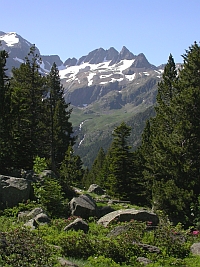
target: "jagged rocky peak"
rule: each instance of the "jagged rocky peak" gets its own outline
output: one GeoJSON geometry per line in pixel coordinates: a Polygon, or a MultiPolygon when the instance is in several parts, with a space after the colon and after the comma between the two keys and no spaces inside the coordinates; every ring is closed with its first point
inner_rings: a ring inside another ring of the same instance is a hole
{"type": "Polygon", "coordinates": [[[99,49],[94,50],[87,55],[84,61],[85,62],[87,62],[91,64],[97,64],[103,62],[106,54],[106,52],[103,48],[99,48],[99,49]]]}
{"type": "Polygon", "coordinates": [[[125,59],[130,60],[135,59],[136,56],[132,53],[124,46],[123,45],[121,52],[120,50],[120,54],[119,55],[121,60],[125,59]]]}
{"type": "Polygon", "coordinates": [[[42,60],[44,64],[44,67],[45,69],[50,71],[51,68],[54,62],[55,62],[57,66],[61,66],[63,63],[58,55],[43,55],[45,56],[41,56],[42,60]]]}
{"type": "Polygon", "coordinates": [[[83,56],[78,60],[77,65],[79,65],[83,63],[84,63],[86,56],[83,56]]]}
{"type": "Polygon", "coordinates": [[[74,58],[69,58],[65,61],[63,65],[69,67],[69,66],[73,66],[77,65],[77,61],[79,61],[77,59],[73,57],[74,58]]]}
{"type": "Polygon", "coordinates": [[[114,47],[110,47],[106,52],[107,52],[106,55],[106,60],[108,61],[113,60],[113,59],[118,57],[119,53],[118,52],[114,47]]]}
{"type": "Polygon", "coordinates": [[[143,53],[140,53],[139,55],[135,57],[135,60],[133,64],[132,63],[132,67],[139,68],[146,68],[144,69],[148,68],[152,68],[156,66],[151,65],[148,61],[143,53]]]}
{"type": "Polygon", "coordinates": [[[113,58],[109,65],[111,66],[121,61],[121,60],[128,59],[126,60],[131,60],[136,58],[136,56],[132,53],[124,46],[123,46],[121,51],[114,57],[113,58]]]}
{"type": "Polygon", "coordinates": [[[86,56],[82,56],[81,58],[77,60],[76,58],[69,58],[64,62],[64,66],[68,67],[70,66],[81,65],[82,63],[97,64],[107,61],[111,61],[109,65],[111,65],[110,66],[119,62],[120,62],[120,60],[126,59],[130,60],[135,58],[136,56],[132,53],[124,46],[123,47],[120,53],[113,47],[111,47],[107,50],[102,49],[104,48],[99,48],[92,51],[87,55],[86,56]]]}

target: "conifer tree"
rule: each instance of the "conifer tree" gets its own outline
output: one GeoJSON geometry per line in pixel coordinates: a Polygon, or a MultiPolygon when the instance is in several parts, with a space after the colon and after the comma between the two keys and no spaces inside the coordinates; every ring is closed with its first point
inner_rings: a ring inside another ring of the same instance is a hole
{"type": "Polygon", "coordinates": [[[71,186],[75,186],[82,187],[82,182],[84,174],[83,164],[79,156],[74,154],[74,153],[73,149],[71,145],[69,145],[67,150],[65,154],[64,160],[63,160],[59,171],[60,177],[60,183],[66,195],[71,186]]]}
{"type": "Polygon", "coordinates": [[[177,220],[181,220],[186,223],[191,223],[192,218],[192,214],[198,213],[198,197],[200,193],[199,186],[200,173],[199,172],[200,150],[200,139],[199,135],[200,129],[199,117],[200,111],[200,93],[199,89],[200,79],[199,71],[200,67],[200,48],[195,42],[183,56],[184,60],[182,68],[177,76],[173,62],[170,58],[163,75],[163,80],[158,86],[158,91],[156,111],[156,117],[150,120],[150,142],[152,150],[151,155],[146,155],[145,162],[145,177],[151,181],[152,187],[152,201],[156,209],[160,209],[169,215],[170,219],[177,220]]]}
{"type": "Polygon", "coordinates": [[[84,182],[86,183],[85,186],[87,187],[91,185],[89,184],[97,184],[101,186],[104,186],[104,180],[102,178],[102,171],[105,158],[105,153],[102,147],[101,147],[99,151],[87,176],[87,180],[84,182]]]}
{"type": "Polygon", "coordinates": [[[6,59],[8,58],[8,54],[5,50],[1,50],[3,51],[0,51],[0,165],[1,173],[5,173],[9,166],[10,160],[10,154],[11,150],[9,141],[10,139],[10,130],[9,126],[10,114],[10,99],[9,84],[9,80],[6,74],[6,59]]]}
{"type": "MultiPolygon", "coordinates": [[[[175,110],[178,115],[179,120],[176,124],[174,129],[175,137],[176,137],[175,141],[177,145],[177,158],[181,165],[179,176],[176,182],[177,186],[184,189],[189,191],[192,196],[192,201],[197,213],[197,207],[198,197],[200,193],[199,185],[200,177],[200,167],[199,169],[200,160],[200,93],[200,46],[195,42],[186,52],[183,56],[184,61],[182,70],[179,75],[179,94],[174,103],[175,110]]],[[[191,212],[188,206],[188,217],[191,212]]]]}
{"type": "Polygon", "coordinates": [[[108,181],[110,185],[110,190],[116,197],[123,198],[130,198],[131,193],[133,184],[132,185],[133,179],[132,181],[133,173],[133,161],[132,157],[133,155],[130,149],[132,148],[128,144],[128,138],[132,129],[123,122],[119,126],[114,129],[113,134],[113,141],[110,148],[110,156],[111,154],[109,165],[108,167],[109,171],[108,181]]]}
{"type": "Polygon", "coordinates": [[[55,171],[61,166],[61,162],[63,161],[65,156],[65,152],[67,151],[69,146],[73,146],[75,142],[75,138],[73,135],[72,123],[69,121],[72,110],[73,109],[69,109],[69,104],[65,104],[64,93],[64,89],[61,83],[58,69],[55,63],[54,63],[48,76],[48,89],[49,91],[46,99],[45,100],[46,105],[48,109],[49,119],[48,117],[49,125],[49,129],[50,141],[49,139],[50,148],[51,168],[55,171]]]}
{"type": "Polygon", "coordinates": [[[32,169],[33,165],[33,160],[37,155],[43,157],[44,137],[45,122],[43,121],[45,112],[43,102],[42,102],[44,95],[46,79],[40,75],[39,68],[40,58],[36,53],[36,49],[34,45],[30,50],[30,52],[26,58],[25,57],[25,62],[20,65],[19,69],[15,68],[12,70],[13,76],[11,80],[11,99],[12,131],[12,148],[14,167],[18,169],[23,168],[28,169],[32,169]]]}

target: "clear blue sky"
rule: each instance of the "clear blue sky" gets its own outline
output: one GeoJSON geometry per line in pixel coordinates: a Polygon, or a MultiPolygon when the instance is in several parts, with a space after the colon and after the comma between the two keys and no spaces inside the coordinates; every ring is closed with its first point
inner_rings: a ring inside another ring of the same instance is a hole
{"type": "Polygon", "coordinates": [[[196,41],[200,42],[200,0],[55,0],[7,0],[1,1],[1,24],[0,31],[7,32],[16,32],[30,42],[35,44],[39,48],[41,55],[58,54],[63,61],[70,57],[74,57],[79,58],[93,50],[100,47],[107,49],[114,46],[119,52],[124,45],[134,54],[144,53],[149,62],[157,66],[163,63],[167,62],[169,54],[172,53],[176,63],[182,62],[182,55],[188,47],[196,41]]]}

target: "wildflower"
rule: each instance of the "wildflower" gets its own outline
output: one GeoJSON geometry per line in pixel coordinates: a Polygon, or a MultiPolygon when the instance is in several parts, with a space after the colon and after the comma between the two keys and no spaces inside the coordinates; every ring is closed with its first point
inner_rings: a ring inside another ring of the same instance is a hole
{"type": "Polygon", "coordinates": [[[200,232],[197,230],[196,230],[191,233],[194,235],[198,235],[200,232]]]}

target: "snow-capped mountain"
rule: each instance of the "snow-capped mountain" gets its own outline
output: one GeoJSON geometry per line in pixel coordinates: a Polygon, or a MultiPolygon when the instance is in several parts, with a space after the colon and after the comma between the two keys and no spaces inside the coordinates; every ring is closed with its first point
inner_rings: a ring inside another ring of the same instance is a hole
{"type": "MultiPolygon", "coordinates": [[[[90,166],[98,152],[99,147],[108,148],[111,141],[112,132],[115,126],[119,124],[122,120],[127,122],[132,128],[131,140],[135,148],[140,141],[140,137],[146,121],[152,114],[153,106],[156,102],[157,88],[157,83],[161,80],[164,65],[157,67],[148,62],[144,54],[135,55],[124,46],[119,53],[113,46],[107,50],[99,48],[92,51],[78,59],[72,57],[62,61],[58,55],[41,55],[39,50],[36,46],[36,52],[41,58],[40,72],[45,75],[49,72],[54,62],[58,67],[61,79],[65,89],[65,100],[73,106],[73,116],[71,117],[75,133],[78,137],[75,150],[81,157],[86,166],[90,166]]],[[[15,32],[5,33],[0,31],[0,40],[1,44],[0,49],[5,49],[8,53],[7,66],[9,75],[12,74],[11,70],[13,66],[18,68],[30,51],[31,43],[15,32]]]]}
{"type": "MultiPolygon", "coordinates": [[[[55,62],[60,70],[61,79],[64,79],[66,84],[71,85],[73,82],[73,86],[83,84],[88,86],[96,84],[105,84],[109,82],[120,81],[132,81],[135,77],[135,73],[143,72],[146,70],[155,70],[159,71],[156,67],[150,64],[142,53],[136,56],[132,53],[124,46],[119,53],[115,48],[111,47],[107,51],[102,48],[96,49],[90,52],[85,56],[83,56],[79,59],[73,58],[69,58],[63,62],[58,55],[41,55],[39,50],[36,46],[36,53],[42,58],[41,71],[42,73],[49,72],[53,63],[55,62]]],[[[22,63],[29,52],[30,48],[33,44],[23,38],[15,32],[3,33],[5,32],[0,31],[0,36],[1,48],[6,50],[9,54],[8,63],[8,68],[17,67],[22,63]]]]}
{"type": "MultiPolygon", "coordinates": [[[[31,46],[34,46],[31,43],[23,38],[18,34],[14,32],[5,33],[1,31],[0,32],[0,40],[1,44],[0,49],[4,49],[8,52],[9,56],[7,60],[7,64],[8,72],[11,73],[11,69],[14,67],[18,68],[30,51],[31,46]]],[[[57,66],[62,66],[63,62],[61,61],[59,56],[57,55],[44,56],[40,55],[40,51],[36,46],[36,51],[34,52],[40,56],[42,60],[41,69],[41,73],[45,74],[45,73],[49,72],[54,61],[55,63],[56,61],[57,66]]]]}
{"type": "MultiPolygon", "coordinates": [[[[117,100],[121,99],[119,105],[123,105],[124,101],[124,98],[128,99],[127,96],[126,88],[129,84],[133,87],[138,88],[151,79],[154,79],[154,82],[150,82],[150,87],[155,85],[155,82],[160,79],[163,69],[155,66],[149,63],[144,54],[135,55],[124,46],[119,53],[113,46],[107,50],[100,48],[92,51],[78,59],[74,58],[69,58],[63,62],[58,55],[41,55],[39,50],[36,46],[36,52],[40,57],[42,61],[40,66],[40,70],[43,75],[47,74],[50,70],[53,63],[55,62],[59,69],[61,80],[65,89],[65,99],[73,105],[78,106],[85,106],[101,99],[112,92],[117,95],[117,100]]],[[[7,62],[7,67],[10,74],[12,67],[19,67],[29,53],[30,48],[33,44],[23,38],[18,34],[14,32],[6,33],[0,31],[0,39],[1,45],[0,49],[5,49],[9,55],[7,62]]]]}

